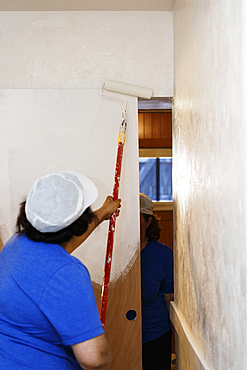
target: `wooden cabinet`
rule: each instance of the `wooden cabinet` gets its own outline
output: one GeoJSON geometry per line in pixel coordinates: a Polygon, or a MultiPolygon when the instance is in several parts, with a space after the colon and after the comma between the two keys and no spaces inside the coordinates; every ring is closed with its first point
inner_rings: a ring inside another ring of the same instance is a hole
{"type": "Polygon", "coordinates": [[[172,148],[172,113],[170,109],[166,111],[160,112],[159,111],[149,112],[140,111],[138,114],[139,140],[139,148],[172,148]]]}

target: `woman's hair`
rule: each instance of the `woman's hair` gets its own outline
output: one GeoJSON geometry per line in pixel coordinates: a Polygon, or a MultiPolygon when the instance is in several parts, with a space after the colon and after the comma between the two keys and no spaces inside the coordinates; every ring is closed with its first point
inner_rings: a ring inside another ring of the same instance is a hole
{"type": "Polygon", "coordinates": [[[80,236],[84,234],[87,230],[89,225],[93,220],[97,221],[97,218],[89,206],[80,217],[70,225],[56,232],[48,232],[44,233],[39,231],[31,225],[31,224],[27,219],[26,215],[25,208],[26,201],[23,201],[20,206],[20,209],[16,224],[17,231],[20,235],[24,234],[30,239],[36,242],[42,242],[56,244],[60,244],[68,241],[74,236],[80,236]]]}
{"type": "Polygon", "coordinates": [[[148,240],[148,241],[153,240],[158,240],[160,237],[160,233],[162,229],[161,229],[159,225],[159,221],[154,215],[150,215],[143,213],[142,214],[146,222],[148,222],[150,217],[152,217],[152,219],[150,224],[146,230],[146,236],[148,240]]]}

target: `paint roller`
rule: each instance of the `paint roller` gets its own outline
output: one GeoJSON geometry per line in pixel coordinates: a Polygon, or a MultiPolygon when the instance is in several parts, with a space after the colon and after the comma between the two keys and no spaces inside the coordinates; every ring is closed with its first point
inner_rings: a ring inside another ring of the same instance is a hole
{"type": "Polygon", "coordinates": [[[137,97],[146,99],[150,99],[152,96],[153,91],[149,88],[138,86],[120,82],[110,80],[106,80],[105,84],[103,85],[103,89],[108,91],[115,92],[125,95],[129,95],[137,97]]]}
{"type": "MultiPolygon", "coordinates": [[[[129,95],[146,99],[150,99],[153,93],[152,89],[120,82],[110,80],[106,80],[105,84],[102,87],[102,94],[108,97],[113,98],[124,100],[125,106],[122,115],[118,138],[118,144],[116,161],[115,170],[113,190],[113,200],[118,199],[119,190],[123,151],[126,136],[127,124],[127,102],[125,98],[104,94],[103,90],[109,91],[125,95],[129,95]]],[[[101,323],[105,328],[106,313],[109,287],[111,266],[116,220],[116,216],[114,213],[110,218],[106,253],[104,273],[101,295],[100,314],[101,323]]]]}

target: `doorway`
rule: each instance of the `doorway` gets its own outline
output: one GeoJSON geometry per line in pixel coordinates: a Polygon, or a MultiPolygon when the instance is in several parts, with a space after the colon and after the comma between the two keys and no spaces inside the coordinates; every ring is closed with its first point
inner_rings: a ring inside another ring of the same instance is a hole
{"type": "MultiPolygon", "coordinates": [[[[164,162],[172,162],[172,98],[154,98],[156,99],[146,100],[139,99],[138,106],[138,119],[139,141],[139,159],[140,191],[148,195],[154,201],[154,214],[159,219],[159,223],[161,227],[160,242],[167,245],[173,250],[173,212],[172,189],[167,189],[168,185],[172,188],[172,178],[166,178],[166,184],[163,185],[164,179],[161,175],[157,175],[157,171],[164,171],[164,167],[160,168],[161,159],[164,159],[164,162]],[[150,185],[148,182],[150,177],[152,179],[150,185]],[[141,184],[146,181],[145,187],[141,184]],[[146,165],[146,170],[143,166],[144,162],[146,165]],[[155,162],[152,168],[152,161],[155,162]],[[160,191],[161,187],[165,188],[160,191]]],[[[172,338],[172,361],[175,357],[175,353],[174,338],[172,338]]],[[[164,177],[172,177],[167,170],[164,177]]],[[[177,369],[173,361],[172,370],[177,369]]]]}

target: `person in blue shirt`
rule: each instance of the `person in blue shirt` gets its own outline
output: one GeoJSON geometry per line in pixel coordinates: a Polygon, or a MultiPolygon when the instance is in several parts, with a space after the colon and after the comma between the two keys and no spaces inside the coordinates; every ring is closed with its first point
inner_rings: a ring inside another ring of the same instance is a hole
{"type": "Polygon", "coordinates": [[[7,241],[0,254],[0,369],[12,370],[29,369],[43,370],[108,369],[111,361],[111,353],[100,320],[97,308],[92,285],[87,268],[76,258],[70,255],[91,233],[101,222],[109,218],[112,213],[119,214],[120,200],[113,201],[112,197],[107,197],[102,207],[93,212],[90,206],[97,198],[98,192],[94,184],[86,177],[75,172],[63,171],[45,176],[35,182],[26,199],[21,205],[17,223],[17,232],[7,241]]]}
{"type": "Polygon", "coordinates": [[[169,317],[170,301],[174,299],[173,262],[173,254],[171,249],[158,241],[161,230],[157,219],[153,214],[154,205],[151,199],[144,194],[140,192],[140,231],[141,253],[141,286],[142,308],[142,354],[143,370],[171,370],[171,329],[169,317]]]}

